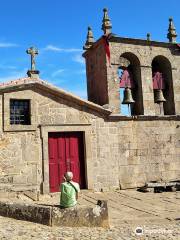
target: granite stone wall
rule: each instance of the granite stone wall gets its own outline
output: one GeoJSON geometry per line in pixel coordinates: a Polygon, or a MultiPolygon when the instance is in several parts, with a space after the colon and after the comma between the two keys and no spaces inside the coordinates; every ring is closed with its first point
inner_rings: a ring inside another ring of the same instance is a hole
{"type": "Polygon", "coordinates": [[[34,102],[33,111],[34,122],[33,129],[26,131],[25,127],[11,130],[6,129],[3,123],[4,116],[3,99],[1,96],[0,107],[0,127],[0,190],[11,191],[26,191],[30,189],[38,192],[42,187],[43,183],[48,184],[48,143],[44,136],[50,131],[85,131],[85,160],[86,166],[87,188],[97,190],[110,190],[118,188],[130,188],[144,185],[148,181],[157,180],[170,181],[168,180],[180,179],[180,131],[179,118],[175,116],[170,119],[164,117],[154,119],[146,117],[138,119],[130,117],[125,118],[119,115],[117,116],[112,115],[108,117],[99,111],[92,110],[84,106],[73,103],[73,101],[68,101],[59,96],[55,96],[45,91],[38,89],[16,91],[4,94],[9,95],[13,98],[21,97],[26,99],[30,95],[34,102]]]}
{"type": "Polygon", "coordinates": [[[180,145],[180,136],[179,121],[165,121],[161,120],[153,121],[145,121],[119,122],[119,128],[118,132],[120,156],[119,161],[119,176],[121,187],[122,188],[134,187],[143,186],[145,182],[154,181],[165,181],[176,180],[180,179],[180,145]]]}

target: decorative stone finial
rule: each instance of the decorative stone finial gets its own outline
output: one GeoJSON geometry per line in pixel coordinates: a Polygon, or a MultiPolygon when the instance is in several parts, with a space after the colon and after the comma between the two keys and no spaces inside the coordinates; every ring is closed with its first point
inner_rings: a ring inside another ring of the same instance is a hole
{"type": "Polygon", "coordinates": [[[151,34],[149,33],[147,33],[147,41],[151,41],[151,34]]]}
{"type": "Polygon", "coordinates": [[[108,11],[107,8],[104,8],[103,10],[104,14],[102,24],[102,30],[104,31],[104,35],[107,35],[111,33],[112,25],[110,19],[108,15],[108,11]]]}
{"type": "Polygon", "coordinates": [[[26,53],[31,55],[31,70],[27,70],[29,71],[27,73],[28,77],[35,78],[39,78],[39,71],[35,69],[35,56],[38,55],[39,52],[37,51],[39,50],[34,47],[30,47],[30,48],[26,50],[26,53]]]}
{"type": "Polygon", "coordinates": [[[85,45],[83,47],[84,50],[87,50],[88,49],[93,45],[94,41],[93,33],[91,28],[89,25],[88,29],[87,38],[85,45]]]}
{"type": "Polygon", "coordinates": [[[175,43],[176,41],[177,34],[176,31],[173,21],[173,19],[171,16],[169,19],[169,25],[167,37],[168,38],[170,43],[175,43]]]}

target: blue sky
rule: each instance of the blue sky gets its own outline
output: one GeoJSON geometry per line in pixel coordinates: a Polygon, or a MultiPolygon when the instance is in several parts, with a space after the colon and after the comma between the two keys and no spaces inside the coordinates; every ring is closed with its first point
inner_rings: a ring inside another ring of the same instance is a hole
{"type": "Polygon", "coordinates": [[[24,77],[30,65],[30,58],[25,52],[28,47],[33,46],[37,47],[40,52],[37,58],[37,69],[41,71],[40,75],[42,79],[47,80],[57,86],[73,93],[81,97],[86,98],[86,83],[85,66],[82,57],[82,47],[86,39],[87,29],[88,24],[92,27],[95,39],[98,39],[102,34],[101,26],[103,13],[102,10],[105,6],[108,8],[113,27],[112,32],[123,37],[146,38],[146,33],[151,32],[152,40],[167,41],[168,17],[173,16],[177,32],[180,34],[180,0],[128,0],[124,1],[118,0],[76,0],[78,1],[70,0],[65,1],[57,0],[3,0],[1,4],[0,24],[1,28],[0,35],[0,82],[2,82],[17,78],[24,77]]]}

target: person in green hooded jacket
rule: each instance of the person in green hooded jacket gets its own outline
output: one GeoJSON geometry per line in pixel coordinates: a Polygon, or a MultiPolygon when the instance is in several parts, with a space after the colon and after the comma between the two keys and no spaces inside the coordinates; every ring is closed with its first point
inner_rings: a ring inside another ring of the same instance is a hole
{"type": "Polygon", "coordinates": [[[73,177],[73,173],[71,172],[66,172],[64,175],[64,180],[65,180],[62,184],[61,182],[60,189],[61,193],[60,200],[60,207],[62,208],[66,208],[73,207],[77,204],[78,194],[80,192],[80,188],[78,183],[72,181],[73,177]]]}

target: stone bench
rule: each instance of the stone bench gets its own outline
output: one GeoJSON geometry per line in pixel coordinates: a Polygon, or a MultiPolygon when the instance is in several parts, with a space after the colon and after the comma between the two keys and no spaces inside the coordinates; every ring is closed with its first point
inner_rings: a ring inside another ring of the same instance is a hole
{"type": "Polygon", "coordinates": [[[90,227],[109,227],[107,201],[98,200],[97,204],[93,207],[82,207],[84,206],[62,209],[57,206],[50,205],[36,204],[17,203],[9,202],[0,202],[0,215],[5,217],[16,218],[14,219],[29,221],[46,225],[53,226],[81,227],[83,226],[90,227]]]}

